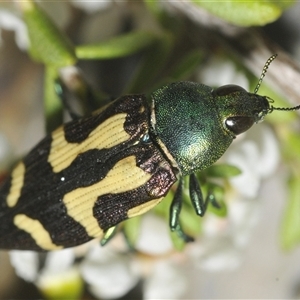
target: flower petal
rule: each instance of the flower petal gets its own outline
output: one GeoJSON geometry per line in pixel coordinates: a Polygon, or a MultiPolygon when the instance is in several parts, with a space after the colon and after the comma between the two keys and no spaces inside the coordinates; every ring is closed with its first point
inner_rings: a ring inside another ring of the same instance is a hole
{"type": "Polygon", "coordinates": [[[86,12],[91,14],[99,10],[102,10],[108,7],[112,4],[112,1],[108,0],[96,1],[85,1],[71,0],[72,5],[85,11],[86,12]]]}
{"type": "Polygon", "coordinates": [[[108,245],[102,248],[98,245],[92,249],[83,262],[80,267],[80,269],[82,276],[89,286],[90,291],[95,297],[109,299],[121,297],[134,287],[137,283],[139,278],[137,274],[137,271],[132,263],[131,255],[127,254],[117,253],[108,245]]]}
{"type": "Polygon", "coordinates": [[[15,269],[17,275],[25,280],[30,282],[34,282],[36,280],[38,273],[38,255],[36,252],[30,251],[24,251],[14,250],[9,252],[10,260],[12,265],[15,269]]]}
{"type": "Polygon", "coordinates": [[[145,282],[144,295],[144,299],[181,299],[185,292],[187,288],[187,282],[182,269],[171,261],[166,260],[162,260],[155,264],[152,272],[145,282]]]}
{"type": "Polygon", "coordinates": [[[70,249],[66,249],[59,251],[49,252],[46,257],[45,266],[43,270],[44,273],[48,273],[52,272],[56,274],[64,271],[68,269],[72,266],[73,263],[75,258],[74,256],[74,252],[72,248],[68,248],[70,249]]]}
{"type": "Polygon", "coordinates": [[[15,39],[17,44],[20,49],[24,50],[28,49],[29,45],[29,40],[28,36],[27,29],[23,21],[15,15],[9,11],[7,10],[1,10],[0,13],[0,28],[3,28],[7,30],[11,30],[15,31],[15,39]]]}
{"type": "Polygon", "coordinates": [[[140,230],[140,235],[135,245],[136,249],[144,253],[152,255],[159,255],[164,254],[170,251],[172,251],[173,247],[170,236],[169,228],[165,220],[156,215],[152,213],[148,213],[142,217],[141,225],[140,230]]]}

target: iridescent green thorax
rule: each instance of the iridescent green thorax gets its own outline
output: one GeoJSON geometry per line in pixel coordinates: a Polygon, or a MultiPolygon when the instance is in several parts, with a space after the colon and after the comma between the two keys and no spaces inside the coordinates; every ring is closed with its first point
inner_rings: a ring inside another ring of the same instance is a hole
{"type": "Polygon", "coordinates": [[[176,162],[182,174],[185,175],[190,174],[197,170],[202,170],[213,164],[224,153],[231,143],[234,137],[226,131],[219,115],[219,111],[212,94],[212,88],[199,83],[185,82],[178,82],[166,86],[153,93],[153,102],[152,123],[153,131],[159,143],[163,143],[176,162]]]}

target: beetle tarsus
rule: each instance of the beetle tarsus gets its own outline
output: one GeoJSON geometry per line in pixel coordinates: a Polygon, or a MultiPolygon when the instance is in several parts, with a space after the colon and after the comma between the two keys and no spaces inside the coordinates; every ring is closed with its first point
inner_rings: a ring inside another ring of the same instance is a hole
{"type": "Polygon", "coordinates": [[[185,243],[194,242],[194,238],[184,232],[180,224],[180,223],[179,221],[175,229],[177,234],[178,234],[178,235],[185,243]]]}
{"type": "Polygon", "coordinates": [[[103,246],[107,244],[113,237],[115,234],[117,230],[117,226],[115,226],[108,229],[108,230],[104,232],[104,235],[100,241],[101,246],[103,246]]]}
{"type": "Polygon", "coordinates": [[[222,207],[220,203],[216,200],[215,195],[211,192],[209,190],[207,197],[207,202],[210,202],[214,208],[219,209],[223,208],[222,207]]]}
{"type": "Polygon", "coordinates": [[[179,180],[178,186],[172,201],[170,208],[170,227],[171,231],[175,231],[182,240],[187,243],[189,242],[193,242],[194,238],[185,233],[182,228],[179,220],[179,216],[181,211],[182,205],[183,182],[182,178],[181,177],[179,180]]]}

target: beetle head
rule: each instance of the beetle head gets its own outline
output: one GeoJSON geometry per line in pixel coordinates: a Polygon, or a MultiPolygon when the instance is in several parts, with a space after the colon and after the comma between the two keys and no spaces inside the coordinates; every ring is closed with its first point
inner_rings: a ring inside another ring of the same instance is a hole
{"type": "Polygon", "coordinates": [[[270,112],[271,108],[267,97],[248,92],[240,86],[234,85],[224,85],[212,91],[212,95],[215,102],[218,110],[218,114],[222,121],[225,130],[234,137],[246,131],[254,124],[259,122],[263,120],[264,116],[270,112]]]}

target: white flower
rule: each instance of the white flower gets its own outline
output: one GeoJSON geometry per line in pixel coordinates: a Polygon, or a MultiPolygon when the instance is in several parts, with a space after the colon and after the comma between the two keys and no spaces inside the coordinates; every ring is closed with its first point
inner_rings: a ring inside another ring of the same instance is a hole
{"type": "Polygon", "coordinates": [[[36,252],[32,251],[24,251],[14,250],[9,252],[10,260],[12,265],[15,269],[16,272],[18,276],[29,282],[33,282],[37,279],[38,271],[38,255],[36,252]]]}
{"type": "Polygon", "coordinates": [[[132,263],[132,258],[130,253],[115,251],[112,245],[109,244],[104,247],[97,245],[91,248],[89,253],[86,256],[83,262],[80,266],[80,270],[83,278],[88,285],[90,292],[99,299],[104,298],[109,299],[114,298],[118,298],[122,296],[135,286],[139,279],[137,271],[132,263]]]}
{"type": "Polygon", "coordinates": [[[104,9],[108,7],[112,4],[112,1],[110,0],[92,1],[72,0],[69,1],[72,3],[73,7],[74,6],[81,9],[90,14],[104,9]]]}
{"type": "Polygon", "coordinates": [[[170,230],[168,224],[165,219],[163,219],[151,213],[149,213],[142,217],[140,231],[141,233],[135,245],[136,249],[143,253],[151,255],[163,255],[172,251],[174,248],[170,238],[170,230]]]}
{"type": "Polygon", "coordinates": [[[238,85],[242,87],[247,90],[249,90],[249,83],[247,78],[242,71],[238,71],[233,63],[227,59],[223,59],[215,55],[208,63],[207,65],[200,67],[197,76],[198,81],[209,86],[217,87],[228,84],[233,84],[238,85]]]}
{"type": "Polygon", "coordinates": [[[182,263],[171,258],[176,254],[171,243],[168,231],[168,227],[165,221],[155,215],[150,213],[145,215],[142,219],[140,236],[136,244],[136,248],[139,252],[131,253],[124,246],[120,246],[120,236],[116,238],[103,248],[96,244],[86,256],[80,267],[83,278],[88,285],[90,291],[95,297],[108,299],[120,297],[129,292],[142,278],[144,282],[144,299],[180,299],[186,290],[187,284],[181,267],[182,263]]]}
{"type": "Polygon", "coordinates": [[[56,295],[60,297],[65,294],[72,298],[73,295],[78,296],[81,292],[83,287],[83,283],[77,266],[74,262],[75,258],[75,253],[73,249],[64,249],[59,251],[49,252],[46,257],[45,265],[40,272],[35,283],[36,285],[44,295],[56,295]]]}
{"type": "Polygon", "coordinates": [[[182,299],[182,297],[188,288],[188,284],[185,276],[184,275],[184,269],[181,265],[176,263],[170,258],[168,259],[160,260],[156,262],[152,265],[152,270],[148,277],[145,281],[144,288],[144,299],[178,299],[182,299]]]}
{"type": "MultiPolygon", "coordinates": [[[[27,29],[24,23],[17,15],[10,11],[5,9],[0,9],[0,29],[2,29],[11,30],[15,32],[15,39],[17,44],[20,49],[24,50],[28,49],[29,44],[29,40],[28,36],[27,29]]],[[[0,34],[0,43],[2,43],[1,36],[0,34]]]]}
{"type": "Polygon", "coordinates": [[[261,180],[274,173],[278,165],[280,156],[278,142],[272,130],[264,124],[258,124],[260,125],[255,125],[248,131],[241,136],[241,138],[233,142],[228,151],[224,155],[223,159],[230,164],[237,166],[242,171],[241,175],[232,178],[230,181],[233,187],[242,195],[246,197],[252,198],[257,195],[261,180]]]}

